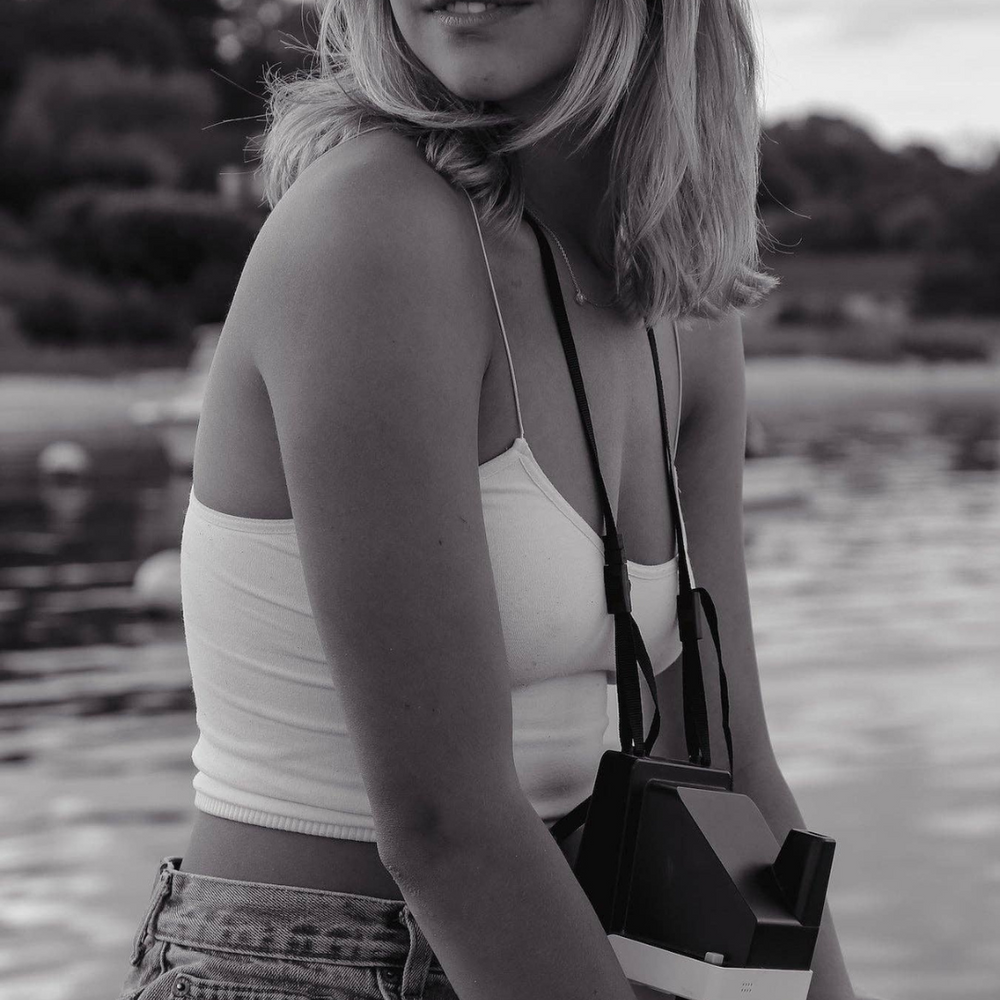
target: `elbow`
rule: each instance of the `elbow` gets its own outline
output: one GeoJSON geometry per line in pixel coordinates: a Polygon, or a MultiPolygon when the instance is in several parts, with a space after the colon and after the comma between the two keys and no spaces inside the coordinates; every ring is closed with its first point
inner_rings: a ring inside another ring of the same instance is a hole
{"type": "Polygon", "coordinates": [[[437,795],[419,798],[404,805],[378,811],[376,818],[378,853],[382,864],[400,887],[411,886],[436,877],[435,873],[471,854],[486,852],[494,855],[501,842],[510,837],[510,823],[522,808],[530,808],[522,793],[514,795],[477,796],[475,803],[454,799],[444,802],[437,795]]]}
{"type": "Polygon", "coordinates": [[[412,872],[425,870],[429,864],[453,851],[456,844],[456,822],[449,814],[454,810],[444,808],[440,802],[428,797],[419,799],[402,806],[397,802],[394,808],[377,810],[377,835],[378,853],[383,864],[398,883],[409,881],[412,872]]]}

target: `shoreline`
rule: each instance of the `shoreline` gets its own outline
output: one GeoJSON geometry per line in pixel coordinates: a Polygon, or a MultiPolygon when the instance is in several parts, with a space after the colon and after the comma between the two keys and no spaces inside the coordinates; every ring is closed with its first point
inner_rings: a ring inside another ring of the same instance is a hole
{"type": "Polygon", "coordinates": [[[937,405],[958,405],[1000,411],[1000,362],[867,362],[810,356],[802,357],[749,358],[746,365],[748,407],[752,416],[788,416],[803,412],[892,410],[937,405]]]}
{"type": "MultiPolygon", "coordinates": [[[[1000,406],[1000,362],[867,362],[815,356],[749,357],[746,363],[748,408],[758,416],[861,406],[866,409],[892,408],[939,402],[976,402],[994,410],[1000,406]]],[[[129,423],[128,407],[136,401],[166,399],[181,391],[190,375],[186,369],[151,369],[127,375],[100,376],[0,373],[0,442],[9,432],[62,428],[75,431],[121,421],[129,423]]]]}

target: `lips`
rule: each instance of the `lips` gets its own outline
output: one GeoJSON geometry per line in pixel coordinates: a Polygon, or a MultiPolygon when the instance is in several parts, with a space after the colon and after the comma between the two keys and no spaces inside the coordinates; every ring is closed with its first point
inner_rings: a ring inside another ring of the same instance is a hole
{"type": "MultiPolygon", "coordinates": [[[[430,12],[442,10],[454,0],[430,0],[424,6],[425,10],[430,12]]],[[[489,0],[489,2],[494,3],[498,6],[521,6],[528,5],[527,0],[489,0]]]]}

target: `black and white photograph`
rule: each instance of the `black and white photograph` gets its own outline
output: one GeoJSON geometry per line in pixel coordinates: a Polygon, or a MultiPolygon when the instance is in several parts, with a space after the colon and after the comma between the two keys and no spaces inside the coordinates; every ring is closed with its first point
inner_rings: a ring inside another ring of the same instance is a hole
{"type": "Polygon", "coordinates": [[[1000,4],[991,0],[0,0],[0,996],[5,1000],[999,1000],[1000,968],[1000,4]]]}

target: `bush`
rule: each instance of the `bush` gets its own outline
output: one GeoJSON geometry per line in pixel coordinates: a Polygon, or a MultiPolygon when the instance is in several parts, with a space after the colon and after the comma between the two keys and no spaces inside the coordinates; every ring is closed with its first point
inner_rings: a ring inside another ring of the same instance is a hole
{"type": "Polygon", "coordinates": [[[926,361],[979,362],[991,360],[1000,342],[1000,322],[966,319],[949,319],[920,322],[908,328],[899,339],[899,348],[903,354],[926,361]]]}
{"type": "Polygon", "coordinates": [[[224,321],[232,300],[241,272],[242,262],[215,260],[211,260],[206,262],[199,268],[186,292],[185,298],[187,313],[193,323],[211,323],[224,321]]]}
{"type": "Polygon", "coordinates": [[[216,195],[159,188],[109,191],[91,185],[52,196],[39,210],[36,225],[47,245],[65,262],[115,280],[140,280],[157,287],[189,283],[210,264],[218,272],[238,275],[262,221],[259,215],[228,207],[216,195]]]}
{"type": "Polygon", "coordinates": [[[929,316],[952,315],[1000,315],[1000,255],[990,256],[967,253],[929,255],[923,260],[917,279],[915,290],[915,304],[917,312],[929,316]]]}
{"type": "Polygon", "coordinates": [[[83,132],[73,137],[64,151],[61,180],[73,183],[85,180],[111,187],[128,188],[178,185],[184,177],[185,167],[177,155],[154,136],[137,132],[115,135],[102,134],[95,132],[83,132]]]}
{"type": "Polygon", "coordinates": [[[184,321],[175,310],[166,309],[163,302],[148,289],[136,283],[113,285],[62,268],[53,262],[42,258],[20,260],[0,257],[0,302],[12,311],[18,326],[28,340],[40,344],[64,345],[85,344],[167,344],[177,342],[183,337],[184,321]]]}
{"type": "Polygon", "coordinates": [[[34,235],[8,212],[0,209],[0,252],[26,252],[34,249],[36,243],[34,235]]]}
{"type": "Polygon", "coordinates": [[[106,52],[127,65],[151,66],[162,69],[191,63],[189,49],[177,23],[177,18],[167,11],[176,4],[159,4],[154,0],[89,0],[85,3],[72,3],[65,0],[31,0],[31,2],[7,3],[3,12],[3,27],[12,33],[5,39],[4,64],[19,70],[24,63],[40,55],[63,58],[106,52]]]}
{"type": "Polygon", "coordinates": [[[31,63],[11,101],[2,136],[3,187],[17,194],[19,203],[31,204],[47,190],[92,179],[113,180],[122,183],[174,183],[182,173],[182,161],[201,144],[204,127],[214,119],[218,105],[210,79],[203,72],[176,70],[161,73],[145,67],[126,67],[104,53],[84,58],[65,60],[40,59],[31,63]]]}
{"type": "Polygon", "coordinates": [[[62,190],[48,196],[36,208],[32,221],[34,232],[42,242],[60,261],[75,267],[87,266],[90,262],[92,219],[97,201],[108,192],[106,188],[92,184],[87,184],[62,190]]]}
{"type": "Polygon", "coordinates": [[[774,322],[779,325],[798,325],[809,324],[827,328],[843,327],[848,320],[840,301],[818,297],[792,297],[782,301],[774,317],[774,322]]]}
{"type": "Polygon", "coordinates": [[[774,206],[769,206],[763,216],[769,232],[779,246],[793,248],[798,252],[824,252],[871,250],[878,247],[878,236],[872,214],[855,204],[828,197],[809,197],[801,200],[794,210],[787,210],[774,206]]]}

